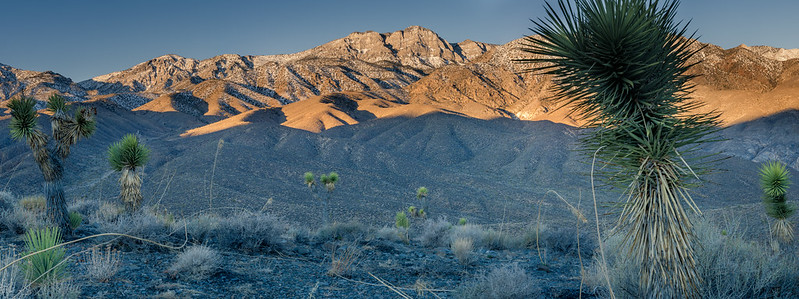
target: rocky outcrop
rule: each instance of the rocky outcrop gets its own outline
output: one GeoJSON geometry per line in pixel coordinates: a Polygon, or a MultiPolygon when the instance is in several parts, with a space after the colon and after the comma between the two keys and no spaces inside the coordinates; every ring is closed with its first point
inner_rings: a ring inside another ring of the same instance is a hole
{"type": "Polygon", "coordinates": [[[25,96],[32,97],[40,101],[44,101],[50,96],[55,93],[62,95],[70,101],[82,101],[87,99],[87,92],[82,88],[70,79],[52,71],[40,72],[17,69],[7,65],[0,64],[0,103],[19,96],[25,96]]]}

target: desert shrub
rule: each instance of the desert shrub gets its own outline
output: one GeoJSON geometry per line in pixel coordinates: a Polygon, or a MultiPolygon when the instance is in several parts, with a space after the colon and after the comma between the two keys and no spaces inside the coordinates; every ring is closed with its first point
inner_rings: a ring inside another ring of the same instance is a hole
{"type": "Polygon", "coordinates": [[[472,263],[474,258],[474,241],[469,238],[459,238],[452,241],[451,245],[451,249],[453,253],[459,262],[464,265],[468,265],[472,263]]]}
{"type": "MultiPolygon", "coordinates": [[[[14,264],[0,272],[0,298],[26,298],[31,290],[25,286],[24,276],[22,277],[19,264],[14,264]]],[[[0,265],[7,265],[16,259],[17,255],[15,249],[3,249],[0,253],[0,265]]]]}
{"type": "Polygon", "coordinates": [[[36,297],[40,299],[75,299],[80,297],[81,293],[81,289],[80,285],[76,284],[69,280],[63,280],[40,286],[38,288],[36,291],[36,297]]]}
{"type": "Polygon", "coordinates": [[[93,215],[94,220],[98,222],[111,222],[117,220],[124,210],[124,208],[118,205],[112,203],[106,202],[101,203],[93,213],[88,212],[83,215],[93,215]]]}
{"type": "Polygon", "coordinates": [[[482,273],[472,280],[464,283],[456,289],[456,296],[459,298],[471,299],[472,298],[490,298],[494,299],[505,298],[536,298],[541,295],[541,291],[533,277],[529,274],[517,264],[508,264],[510,265],[499,266],[492,269],[487,273],[482,273]]]}
{"type": "Polygon", "coordinates": [[[461,226],[466,225],[467,223],[467,218],[462,217],[462,218],[459,219],[457,224],[461,226]]]}
{"type": "Polygon", "coordinates": [[[49,225],[44,217],[44,214],[40,212],[36,212],[17,206],[14,208],[0,211],[0,225],[3,225],[1,230],[10,232],[14,234],[22,234],[29,230],[43,228],[49,225]]]}
{"type": "Polygon", "coordinates": [[[24,197],[20,200],[18,204],[26,210],[38,213],[44,213],[46,208],[46,199],[41,195],[37,195],[35,196],[28,196],[24,197]]]}
{"type": "MultiPolygon", "coordinates": [[[[145,208],[133,213],[119,216],[116,220],[108,222],[102,222],[98,223],[98,227],[101,232],[122,233],[142,238],[161,243],[168,243],[177,235],[173,233],[171,223],[166,219],[158,216],[149,209],[145,208]]],[[[144,246],[142,241],[126,238],[115,238],[117,244],[136,248],[144,246]]],[[[182,240],[183,236],[181,231],[180,237],[182,240]]]]}
{"type": "Polygon", "coordinates": [[[469,224],[461,226],[454,226],[450,229],[449,238],[449,242],[451,243],[458,239],[472,239],[474,247],[484,247],[487,233],[483,228],[477,225],[469,224]]]}
{"type": "Polygon", "coordinates": [[[341,223],[335,222],[330,225],[326,225],[319,229],[316,234],[316,239],[320,241],[333,240],[345,240],[350,241],[367,239],[371,230],[363,224],[356,221],[349,221],[351,222],[341,223]]]}
{"type": "Polygon", "coordinates": [[[25,238],[26,251],[22,255],[27,255],[38,252],[40,252],[26,258],[21,265],[22,270],[28,280],[34,284],[48,284],[66,277],[67,264],[65,262],[65,249],[62,247],[47,249],[62,243],[61,233],[58,228],[45,228],[32,230],[27,232],[25,238]],[[38,251],[45,250],[41,252],[38,251]]]}
{"type": "Polygon", "coordinates": [[[105,250],[94,247],[89,252],[84,265],[84,271],[87,277],[95,281],[102,282],[106,282],[117,273],[120,265],[120,259],[119,252],[115,250],[110,246],[106,246],[105,250]]]}
{"type": "Polygon", "coordinates": [[[181,226],[184,222],[186,226],[186,230],[191,241],[195,243],[203,243],[213,239],[219,227],[221,219],[217,216],[212,214],[200,214],[189,219],[185,219],[175,225],[176,227],[181,226]]]}
{"type": "Polygon", "coordinates": [[[10,192],[6,191],[0,191],[0,210],[7,210],[13,208],[14,204],[17,201],[15,196],[10,192]]]}
{"type": "Polygon", "coordinates": [[[581,229],[579,234],[574,227],[542,227],[539,233],[540,242],[539,245],[555,251],[557,251],[568,254],[578,254],[578,236],[579,236],[579,243],[580,254],[585,257],[590,257],[597,247],[595,235],[586,229],[581,229]]]}
{"type": "Polygon", "coordinates": [[[68,206],[68,210],[70,213],[75,212],[80,214],[84,219],[86,223],[90,223],[97,220],[92,219],[93,215],[97,212],[101,205],[99,200],[93,200],[81,199],[73,203],[68,206]]]}
{"type": "Polygon", "coordinates": [[[278,248],[282,240],[281,236],[287,229],[286,225],[277,217],[267,213],[261,213],[241,212],[228,217],[221,219],[219,225],[215,231],[212,242],[224,248],[227,248],[250,251],[257,251],[263,248],[278,248]]]}
{"type": "MultiPolygon", "coordinates": [[[[698,289],[701,298],[752,298],[795,297],[799,292],[799,261],[794,254],[776,255],[769,246],[745,240],[742,236],[728,233],[704,220],[696,222],[695,230],[700,244],[695,254],[697,270],[703,280],[698,289]]],[[[596,260],[588,269],[585,282],[595,294],[606,295],[604,275],[608,275],[613,289],[617,296],[633,298],[641,296],[642,290],[639,284],[640,265],[627,257],[621,246],[623,236],[615,235],[605,240],[608,269],[604,269],[596,260]]]]}
{"type": "Polygon", "coordinates": [[[444,217],[439,217],[437,220],[427,219],[421,224],[421,232],[417,234],[417,241],[422,245],[428,247],[444,247],[449,244],[448,233],[452,226],[444,217]]]}
{"type": "Polygon", "coordinates": [[[399,230],[398,228],[385,226],[379,229],[375,232],[375,238],[382,240],[385,240],[397,242],[403,241],[404,233],[399,230]]]}
{"type": "Polygon", "coordinates": [[[221,256],[217,251],[209,247],[201,245],[195,245],[180,253],[167,271],[171,276],[188,280],[201,280],[208,277],[218,270],[220,266],[221,256]]]}

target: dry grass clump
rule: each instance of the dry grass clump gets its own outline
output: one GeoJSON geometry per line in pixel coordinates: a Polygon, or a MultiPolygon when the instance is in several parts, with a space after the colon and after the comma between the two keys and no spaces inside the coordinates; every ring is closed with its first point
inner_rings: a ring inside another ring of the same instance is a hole
{"type": "MultiPolygon", "coordinates": [[[[743,235],[736,234],[735,230],[723,230],[704,219],[696,221],[695,232],[700,245],[695,252],[697,271],[702,280],[698,288],[700,298],[756,298],[795,297],[799,292],[799,259],[794,252],[775,253],[768,245],[745,240],[743,235]]],[[[615,235],[608,238],[605,242],[607,246],[608,269],[603,268],[600,263],[596,262],[586,270],[585,281],[589,292],[602,296],[606,295],[604,275],[608,275],[613,289],[617,296],[628,298],[640,297],[643,291],[639,283],[640,265],[627,258],[623,250],[623,236],[615,235]]]]}
{"type": "Polygon", "coordinates": [[[354,243],[350,243],[340,248],[334,246],[331,251],[330,259],[331,263],[327,273],[330,276],[343,276],[349,273],[360,256],[363,250],[354,243]]]}
{"type": "Polygon", "coordinates": [[[315,240],[319,241],[340,240],[350,241],[367,239],[372,233],[371,229],[365,225],[356,221],[352,221],[344,223],[335,222],[332,224],[324,226],[317,231],[315,240]]]}
{"type": "Polygon", "coordinates": [[[98,282],[106,282],[118,272],[120,265],[120,259],[119,252],[111,248],[111,246],[106,246],[105,250],[94,247],[89,252],[84,265],[85,274],[91,279],[98,282]]]}
{"type": "Polygon", "coordinates": [[[124,207],[118,205],[113,203],[107,202],[103,202],[91,213],[87,213],[83,215],[92,215],[93,220],[100,222],[109,222],[117,220],[124,210],[124,207]]]}
{"type": "Polygon", "coordinates": [[[206,279],[220,268],[221,255],[215,250],[209,247],[201,245],[197,245],[188,248],[179,254],[176,259],[167,271],[171,276],[188,280],[199,280],[206,279]]]}
{"type": "Polygon", "coordinates": [[[27,196],[22,198],[18,203],[21,207],[29,211],[37,213],[44,213],[46,208],[46,201],[43,195],[37,195],[35,196],[27,196]]]}
{"type": "Polygon", "coordinates": [[[43,299],[75,299],[80,298],[81,293],[81,289],[80,285],[74,283],[70,280],[63,280],[39,286],[36,291],[36,298],[43,299]]]}
{"type": "Polygon", "coordinates": [[[45,219],[43,212],[35,212],[17,205],[9,209],[0,211],[0,224],[2,227],[0,230],[10,232],[14,234],[22,234],[29,230],[42,228],[46,227],[48,223],[45,219]]]}
{"type": "MultiPolygon", "coordinates": [[[[26,285],[24,277],[18,264],[14,264],[0,272],[0,298],[25,298],[29,296],[30,290],[26,285]]],[[[3,249],[0,253],[0,265],[6,265],[18,258],[15,249],[3,249]]]]}
{"type": "Polygon", "coordinates": [[[464,265],[470,265],[474,260],[474,243],[473,239],[469,238],[457,238],[452,241],[451,245],[451,249],[453,253],[459,262],[464,265]]]}
{"type": "Polygon", "coordinates": [[[516,264],[509,264],[502,266],[498,266],[492,269],[487,273],[482,273],[472,280],[463,284],[456,289],[456,297],[467,299],[478,299],[489,298],[493,299],[508,298],[538,298],[541,294],[541,290],[537,286],[537,282],[526,271],[516,264]]]}
{"type": "Polygon", "coordinates": [[[449,239],[451,243],[459,239],[470,239],[475,247],[483,247],[486,245],[485,240],[486,240],[487,232],[481,226],[472,224],[467,224],[465,225],[452,227],[449,231],[449,239]]]}

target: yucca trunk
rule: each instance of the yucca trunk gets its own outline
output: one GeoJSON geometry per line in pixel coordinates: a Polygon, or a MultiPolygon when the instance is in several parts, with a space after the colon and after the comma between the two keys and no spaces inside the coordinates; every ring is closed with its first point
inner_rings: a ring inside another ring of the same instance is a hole
{"type": "Polygon", "coordinates": [[[43,175],[44,181],[43,189],[46,200],[46,217],[52,224],[57,226],[64,232],[70,232],[71,230],[69,223],[66,201],[64,194],[62,181],[63,177],[63,161],[61,157],[57,152],[56,146],[49,142],[47,136],[37,130],[27,141],[33,153],[34,159],[43,175]]]}
{"type": "Polygon", "coordinates": [[[143,198],[140,190],[142,183],[141,177],[135,169],[125,168],[121,171],[122,173],[119,182],[121,187],[120,194],[120,198],[125,205],[127,211],[132,212],[138,210],[141,204],[143,198]]]}
{"type": "Polygon", "coordinates": [[[630,195],[621,215],[621,224],[630,227],[625,239],[630,242],[630,253],[641,265],[640,281],[641,293],[637,295],[643,298],[694,298],[701,278],[696,271],[693,246],[695,238],[692,225],[682,204],[683,201],[695,212],[699,212],[685,189],[679,185],[679,170],[673,162],[644,161],[642,164],[636,180],[630,191],[630,195]]]}
{"type": "Polygon", "coordinates": [[[788,219],[777,219],[775,223],[772,226],[772,231],[774,235],[784,242],[788,243],[792,242],[794,233],[792,225],[788,219]]]}

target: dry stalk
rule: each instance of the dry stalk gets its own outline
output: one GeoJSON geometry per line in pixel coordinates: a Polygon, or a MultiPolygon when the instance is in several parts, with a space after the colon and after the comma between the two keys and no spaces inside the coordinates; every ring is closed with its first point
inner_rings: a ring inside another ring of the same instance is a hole
{"type": "Polygon", "coordinates": [[[601,258],[602,266],[607,271],[603,271],[607,285],[611,299],[615,299],[615,295],[612,288],[607,270],[608,268],[603,246],[603,242],[601,237],[599,225],[599,221],[597,208],[597,204],[594,181],[594,170],[596,158],[597,153],[603,148],[599,147],[595,152],[593,156],[590,179],[591,181],[592,196],[593,200],[595,216],[596,224],[597,240],[601,258]]]}

